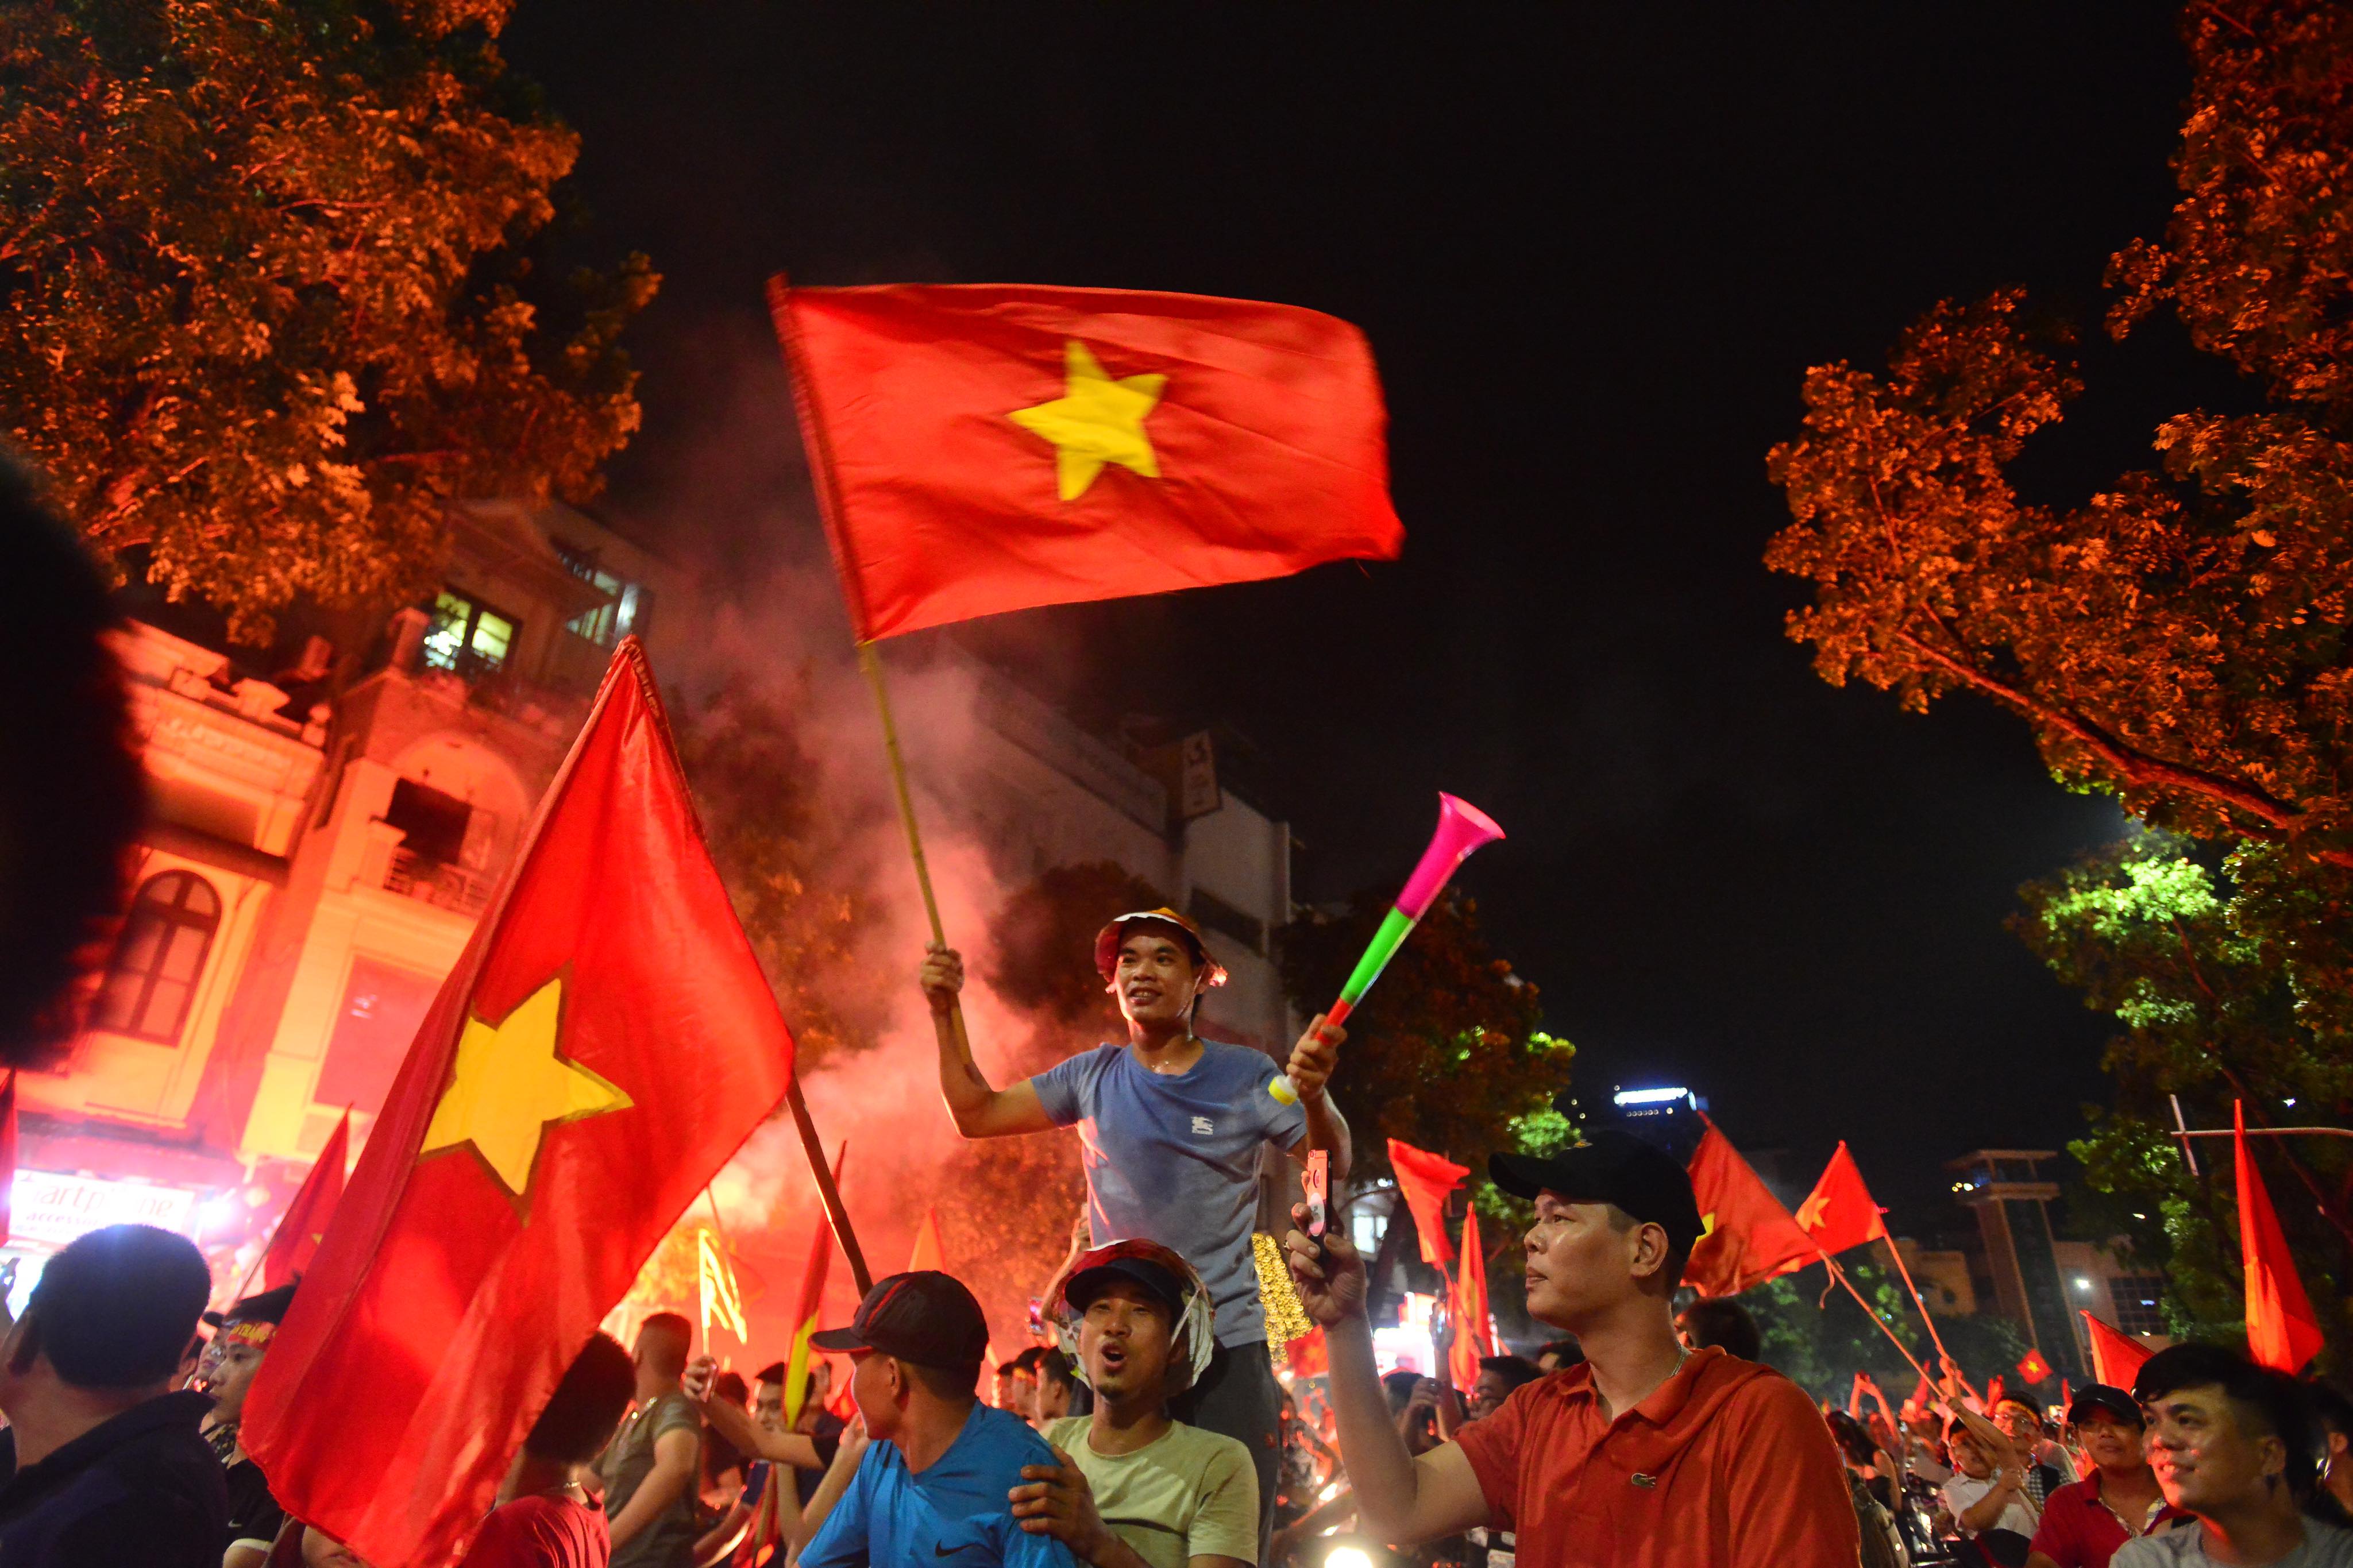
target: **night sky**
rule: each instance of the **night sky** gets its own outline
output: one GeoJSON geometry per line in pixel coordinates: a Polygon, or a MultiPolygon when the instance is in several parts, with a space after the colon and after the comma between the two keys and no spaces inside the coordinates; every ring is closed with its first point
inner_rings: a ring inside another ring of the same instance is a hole
{"type": "Polygon", "coordinates": [[[666,281],[634,332],[647,428],[614,469],[608,508],[730,569],[823,556],[759,289],[781,267],[801,282],[1016,281],[1174,289],[1311,305],[1360,324],[1382,365],[1405,558],[1283,582],[1004,617],[968,640],[1098,725],[1134,710],[1238,731],[1228,778],[1301,836],[1303,898],[1401,879],[1447,787],[1489,808],[1513,834],[1465,869],[1498,948],[1543,989],[1550,1028],[1577,1042],[1580,1092],[1671,1080],[1698,1087],[1736,1143],[1785,1150],[1801,1185],[1843,1136],[1906,1228],[1946,1224],[1941,1161],[1980,1145],[2054,1148],[2080,1131],[2106,1029],[2001,929],[2019,883],[2116,834],[2118,811],[2051,783],[2021,723],[1967,699],[1915,718],[1870,688],[1828,688],[1779,626],[1803,588],[1758,562],[1786,510],[1763,474],[1766,448],[1797,431],[1802,370],[1841,357],[1876,365],[1902,326],[1937,300],[2020,283],[2085,321],[2091,393],[2021,470],[2033,499],[2067,502],[2147,453],[2158,417],[2234,395],[2165,321],[2116,348],[2095,330],[2106,256],[2164,224],[2188,67],[2163,6],[1859,7],[1773,14],[1649,7],[1638,20],[1502,7],[1361,13],[1172,6],[833,8],[726,2],[603,7],[522,0],[504,48],[584,137],[568,252],[596,261],[643,248],[666,281]]]}

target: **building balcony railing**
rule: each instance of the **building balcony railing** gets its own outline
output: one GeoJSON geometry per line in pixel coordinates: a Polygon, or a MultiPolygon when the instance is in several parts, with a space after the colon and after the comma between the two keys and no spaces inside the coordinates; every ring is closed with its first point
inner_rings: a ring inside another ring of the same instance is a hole
{"type": "Polygon", "coordinates": [[[392,852],[384,883],[385,889],[464,915],[479,915],[486,906],[493,886],[491,877],[472,873],[460,866],[426,859],[403,847],[396,847],[392,852]]]}

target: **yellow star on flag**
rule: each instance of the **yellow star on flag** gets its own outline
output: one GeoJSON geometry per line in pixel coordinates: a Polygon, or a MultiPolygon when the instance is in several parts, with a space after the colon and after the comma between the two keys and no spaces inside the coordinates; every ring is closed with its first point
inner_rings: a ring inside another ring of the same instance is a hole
{"type": "Polygon", "coordinates": [[[1820,1226],[1829,1201],[1826,1195],[1818,1193],[1810,1194],[1798,1210],[1795,1218],[1800,1229],[1810,1232],[1820,1226]]]}
{"type": "Polygon", "coordinates": [[[1159,401],[1168,377],[1162,374],[1142,374],[1112,380],[1085,343],[1074,339],[1066,347],[1066,391],[1062,397],[1012,412],[1008,417],[1056,447],[1058,494],[1064,502],[1082,498],[1106,462],[1117,463],[1145,478],[1160,478],[1156,455],[1142,425],[1159,401]]]}
{"type": "Polygon", "coordinates": [[[494,1026],[470,1015],[459,1043],[451,1081],[437,1104],[419,1156],[470,1145],[515,1201],[526,1194],[543,1136],[553,1126],[630,1108],[631,1099],[607,1079],[559,1054],[563,984],[561,975],[549,980],[494,1026]]]}

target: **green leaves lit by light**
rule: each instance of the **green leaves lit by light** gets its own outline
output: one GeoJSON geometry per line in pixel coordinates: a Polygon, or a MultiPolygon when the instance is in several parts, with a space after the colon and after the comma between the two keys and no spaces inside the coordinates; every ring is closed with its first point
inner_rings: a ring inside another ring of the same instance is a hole
{"type": "Polygon", "coordinates": [[[2218,913],[2221,907],[2207,872],[2190,860],[2178,858],[2127,861],[2122,868],[2126,885],[2080,886],[2051,900],[2042,909],[2042,919],[2052,931],[2072,924],[2084,926],[2091,934],[2112,940],[2126,934],[2128,927],[2198,919],[2218,913]]]}

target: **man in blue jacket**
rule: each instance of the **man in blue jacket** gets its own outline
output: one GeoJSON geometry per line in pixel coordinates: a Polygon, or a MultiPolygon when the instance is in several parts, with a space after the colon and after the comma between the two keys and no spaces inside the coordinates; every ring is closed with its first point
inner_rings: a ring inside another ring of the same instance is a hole
{"type": "Polygon", "coordinates": [[[1023,1531],[1010,1512],[1008,1491],[1022,1484],[1023,1467],[1055,1464],[1049,1444],[1016,1415],[981,1405],[976,1394],[988,1340],[985,1317],[969,1289],[945,1273],[919,1271],[886,1277],[867,1292],[849,1327],[816,1333],[810,1342],[820,1350],[849,1352],[853,1362],[851,1388],[863,1422],[844,1438],[802,1521],[802,1531],[815,1531],[798,1557],[802,1568],[1074,1568],[1076,1560],[1058,1539],[1023,1531]]]}

